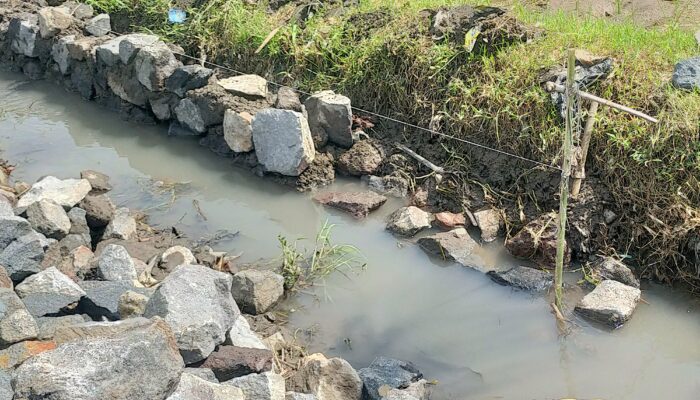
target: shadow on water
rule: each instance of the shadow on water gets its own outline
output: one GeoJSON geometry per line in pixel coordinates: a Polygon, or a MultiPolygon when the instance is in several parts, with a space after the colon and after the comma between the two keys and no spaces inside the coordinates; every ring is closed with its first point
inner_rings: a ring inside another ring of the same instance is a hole
{"type": "MultiPolygon", "coordinates": [[[[393,201],[362,222],[320,207],[303,194],[256,177],[198,146],[192,139],[167,137],[164,126],[140,126],[121,121],[112,113],[49,84],[37,82],[15,84],[21,76],[0,73],[0,143],[3,157],[18,165],[16,177],[31,182],[46,174],[75,178],[82,169],[90,168],[110,173],[115,188],[112,196],[117,203],[132,208],[149,208],[168,200],[168,195],[147,190],[151,179],[191,183],[168,207],[149,209],[153,222],[165,227],[173,225],[195,238],[222,228],[242,232],[222,250],[244,251],[243,262],[279,255],[276,236],[312,238],[325,220],[339,225],[334,232],[334,241],[356,245],[368,261],[367,270],[356,276],[333,275],[314,291],[319,296],[303,295],[287,305],[296,309],[291,318],[297,328],[313,330],[311,350],[344,357],[358,369],[368,365],[377,354],[413,361],[429,379],[437,379],[434,399],[544,399],[568,397],[641,400],[650,399],[700,399],[700,302],[657,285],[645,288],[643,296],[650,303],[640,305],[631,321],[621,330],[605,332],[577,318],[573,333],[560,339],[546,299],[497,285],[481,273],[435,260],[425,255],[411,240],[398,240],[384,230],[383,218],[401,204],[393,201]],[[199,217],[191,204],[196,198],[208,220],[199,217]]],[[[489,247],[495,263],[506,267],[516,262],[503,255],[500,246],[489,247]]],[[[360,186],[357,182],[339,181],[334,187],[353,190],[360,186]]]]}

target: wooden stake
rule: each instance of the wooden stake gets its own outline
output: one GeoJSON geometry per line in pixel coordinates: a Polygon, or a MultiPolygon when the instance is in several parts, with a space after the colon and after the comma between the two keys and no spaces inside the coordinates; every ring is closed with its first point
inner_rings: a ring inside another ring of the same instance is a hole
{"type": "Polygon", "coordinates": [[[574,176],[571,193],[572,197],[576,198],[580,191],[582,181],[585,177],[585,166],[589,147],[593,129],[599,104],[593,100],[589,108],[588,117],[583,135],[580,144],[581,152],[576,171],[574,171],[574,176]]]}
{"type": "Polygon", "coordinates": [[[560,203],[558,225],[556,262],[555,269],[555,304],[558,309],[562,311],[563,283],[563,270],[566,242],[565,236],[567,217],[567,210],[569,190],[569,180],[572,162],[571,158],[573,135],[573,107],[576,94],[575,87],[575,54],[573,49],[569,49],[568,54],[568,59],[566,89],[565,95],[566,99],[566,122],[564,135],[563,154],[563,161],[560,188],[560,203]]]}

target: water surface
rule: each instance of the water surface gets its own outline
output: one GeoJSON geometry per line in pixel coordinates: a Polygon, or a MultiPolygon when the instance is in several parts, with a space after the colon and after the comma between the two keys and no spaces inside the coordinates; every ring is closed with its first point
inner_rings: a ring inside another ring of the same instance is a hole
{"type": "MultiPolygon", "coordinates": [[[[656,286],[646,287],[642,296],[650,304],[641,304],[630,322],[620,330],[607,333],[577,318],[574,332],[564,339],[559,337],[546,299],[499,286],[478,272],[432,260],[409,241],[398,240],[384,230],[383,218],[401,204],[394,200],[370,218],[359,222],[313,203],[307,195],[259,178],[202,148],[191,139],[167,137],[165,126],[138,126],[121,120],[114,114],[46,82],[24,82],[20,75],[0,73],[0,155],[18,166],[14,177],[30,182],[49,174],[64,178],[77,177],[81,170],[90,168],[110,174],[115,188],[110,197],[119,205],[148,211],[154,224],[163,227],[174,226],[194,238],[219,229],[241,232],[235,239],[220,245],[222,250],[240,253],[244,262],[278,255],[277,234],[291,238],[312,237],[326,220],[337,225],[333,240],[358,246],[367,260],[367,270],[349,279],[338,274],[330,277],[314,296],[304,294],[290,303],[292,324],[311,334],[311,350],[347,358],[357,369],[368,365],[377,354],[413,361],[430,378],[438,381],[433,399],[547,399],[567,397],[646,400],[667,399],[700,399],[700,303],[677,292],[656,286]],[[152,189],[156,181],[187,183],[174,192],[152,189]],[[206,220],[194,209],[193,200],[197,200],[206,220]]],[[[495,246],[496,262],[502,267],[511,263],[495,246]]],[[[340,181],[334,188],[357,189],[359,182],[340,181]]]]}

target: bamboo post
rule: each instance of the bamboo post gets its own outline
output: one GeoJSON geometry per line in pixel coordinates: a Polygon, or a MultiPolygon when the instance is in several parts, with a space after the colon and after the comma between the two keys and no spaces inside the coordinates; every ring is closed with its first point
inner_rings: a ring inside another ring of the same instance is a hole
{"type": "Polygon", "coordinates": [[[569,180],[572,162],[571,158],[573,135],[573,115],[574,99],[576,95],[575,88],[575,54],[573,49],[569,49],[568,54],[568,59],[566,89],[565,93],[566,101],[566,120],[564,136],[562,172],[560,186],[560,202],[557,237],[557,246],[555,272],[555,304],[558,309],[562,311],[563,283],[563,272],[566,242],[565,235],[567,216],[567,209],[569,190],[569,180]]]}
{"type": "Polygon", "coordinates": [[[574,176],[571,193],[572,197],[576,198],[579,194],[583,179],[585,178],[585,166],[590,142],[599,104],[598,102],[592,101],[589,108],[587,121],[584,132],[582,136],[580,145],[581,151],[576,171],[574,171],[574,176]]]}

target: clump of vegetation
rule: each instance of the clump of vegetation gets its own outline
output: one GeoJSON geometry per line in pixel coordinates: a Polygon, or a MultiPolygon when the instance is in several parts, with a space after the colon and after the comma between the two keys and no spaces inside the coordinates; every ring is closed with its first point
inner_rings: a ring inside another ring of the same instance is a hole
{"type": "MultiPolygon", "coordinates": [[[[506,1],[512,20],[543,33],[527,43],[518,42],[485,51],[469,52],[464,46],[446,41],[434,42],[429,32],[430,14],[421,10],[463,4],[490,5],[493,1],[443,0],[364,0],[359,6],[345,9],[321,8],[307,21],[296,20],[294,3],[270,14],[266,0],[251,5],[242,0],[213,0],[191,3],[186,24],[172,25],[167,22],[167,10],[176,3],[169,0],[86,0],[101,9],[127,17],[134,30],[150,31],[182,45],[188,53],[250,73],[256,73],[309,92],[331,88],[350,97],[354,105],[423,126],[440,119],[441,131],[546,163],[557,164],[562,141],[562,122],[539,82],[544,72],[564,65],[566,48],[580,48],[615,59],[615,73],[589,90],[595,94],[651,114],[662,122],[654,125],[611,110],[601,111],[590,147],[587,173],[604,187],[619,216],[614,228],[598,237],[601,246],[610,246],[632,256],[645,275],[667,282],[683,281],[700,291],[700,277],[690,250],[700,231],[700,93],[675,90],[669,82],[675,62],[698,53],[693,33],[672,22],[666,27],[645,28],[624,20],[609,20],[532,8],[519,1],[506,1]],[[278,26],[279,30],[259,53],[255,51],[278,26]]],[[[469,182],[480,182],[488,198],[507,210],[527,201],[544,212],[557,206],[551,192],[536,193],[523,185],[532,166],[527,164],[509,165],[511,177],[499,180],[477,175],[484,168],[484,154],[460,143],[408,131],[393,132],[394,139],[428,152],[431,159],[460,174],[442,185],[443,194],[458,199],[469,197],[469,182]]],[[[516,216],[509,222],[515,229],[525,223],[516,216]]],[[[381,135],[381,123],[375,133],[381,135]]]]}
{"type": "Polygon", "coordinates": [[[316,236],[311,249],[299,248],[300,243],[305,239],[299,239],[291,243],[283,236],[277,236],[282,252],[282,262],[281,273],[284,278],[285,286],[287,290],[312,284],[316,281],[324,278],[333,272],[337,272],[346,275],[366,266],[359,251],[355,246],[349,245],[332,244],[331,235],[334,225],[325,222],[316,236]]]}

